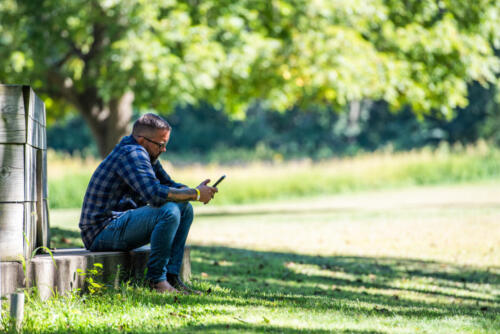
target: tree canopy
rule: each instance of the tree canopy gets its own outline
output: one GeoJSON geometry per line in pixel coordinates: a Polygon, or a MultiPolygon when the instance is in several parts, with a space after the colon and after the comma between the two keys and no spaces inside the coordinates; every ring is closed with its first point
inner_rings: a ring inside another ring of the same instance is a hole
{"type": "Polygon", "coordinates": [[[437,111],[449,117],[455,108],[467,105],[467,83],[476,81],[485,86],[499,83],[500,62],[493,50],[500,48],[500,2],[493,0],[245,0],[238,1],[222,0],[103,0],[3,0],[0,4],[0,82],[29,84],[44,97],[52,119],[71,109],[78,110],[90,126],[102,156],[110,151],[119,138],[127,132],[133,107],[168,112],[176,105],[207,102],[236,116],[242,116],[249,105],[258,100],[272,109],[285,110],[294,106],[306,108],[312,105],[343,106],[353,101],[384,100],[395,110],[408,105],[417,115],[437,111]]]}

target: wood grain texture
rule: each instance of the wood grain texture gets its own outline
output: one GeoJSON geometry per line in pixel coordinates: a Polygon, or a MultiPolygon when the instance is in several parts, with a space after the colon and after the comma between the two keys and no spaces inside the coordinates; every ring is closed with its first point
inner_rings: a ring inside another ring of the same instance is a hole
{"type": "Polygon", "coordinates": [[[42,149],[46,149],[46,134],[45,127],[31,118],[28,118],[27,123],[28,121],[27,129],[28,127],[28,134],[27,143],[32,146],[38,148],[42,149]]]}
{"type": "Polygon", "coordinates": [[[22,86],[23,92],[24,101],[25,109],[25,114],[37,122],[41,124],[45,125],[45,117],[41,114],[45,111],[43,105],[43,101],[38,97],[30,86],[22,86]]]}
{"type": "Polygon", "coordinates": [[[47,171],[48,173],[47,166],[47,150],[43,150],[42,153],[42,177],[44,181],[42,183],[43,193],[42,198],[46,200],[48,199],[48,184],[47,171]]]}
{"type": "Polygon", "coordinates": [[[19,114],[0,114],[0,143],[26,143],[26,126],[25,115],[19,114]]]}
{"type": "Polygon", "coordinates": [[[24,146],[25,154],[24,183],[24,201],[37,201],[37,165],[38,165],[37,158],[37,149],[27,145],[24,146]]]}
{"type": "Polygon", "coordinates": [[[20,86],[10,86],[0,85],[0,143],[22,143],[26,142],[26,129],[25,112],[23,96],[23,91],[20,86]]]}
{"type": "Polygon", "coordinates": [[[38,144],[37,142],[38,136],[37,131],[38,133],[38,128],[36,123],[31,117],[27,117],[27,144],[38,148],[38,144]]]}
{"type": "Polygon", "coordinates": [[[23,145],[15,144],[0,144],[0,202],[21,202],[25,200],[25,188],[24,184],[25,178],[25,173],[24,169],[25,163],[25,158],[24,154],[25,150],[23,145]]]}
{"type": "Polygon", "coordinates": [[[22,86],[23,94],[23,98],[26,117],[26,118],[30,118],[35,119],[35,98],[34,93],[30,86],[22,86]]]}
{"type": "Polygon", "coordinates": [[[38,138],[39,148],[42,149],[47,149],[46,129],[45,126],[39,123],[37,123],[39,128],[38,133],[38,138]]]}
{"type": "Polygon", "coordinates": [[[43,183],[47,181],[43,179],[43,160],[42,162],[43,156],[43,150],[39,149],[35,149],[36,167],[34,172],[36,179],[36,200],[37,202],[41,202],[43,198],[43,183]]]}
{"type": "Polygon", "coordinates": [[[27,127],[27,143],[34,147],[42,149],[46,149],[45,117],[45,107],[43,101],[36,95],[31,87],[27,86],[23,86],[25,110],[27,127]]]}
{"type": "Polygon", "coordinates": [[[0,85],[0,114],[20,114],[24,115],[25,114],[23,93],[22,86],[0,85]]]}
{"type": "Polygon", "coordinates": [[[23,239],[24,225],[24,203],[0,203],[0,243],[1,261],[18,261],[20,256],[23,256],[23,247],[24,243],[23,239]]]}
{"type": "Polygon", "coordinates": [[[29,86],[14,86],[0,85],[0,143],[28,143],[33,146],[39,148],[46,149],[46,135],[45,131],[46,123],[45,106],[43,102],[34,92],[29,86]]]}
{"type": "Polygon", "coordinates": [[[46,110],[44,102],[35,94],[35,120],[45,128],[46,126],[46,110]]]}
{"type": "Polygon", "coordinates": [[[37,230],[36,237],[37,235],[36,245],[37,247],[44,246],[50,248],[50,236],[49,219],[48,202],[45,200],[37,202],[38,221],[37,222],[37,230]]]}
{"type": "Polygon", "coordinates": [[[30,258],[33,251],[37,246],[36,244],[37,238],[37,224],[38,218],[36,210],[36,202],[24,202],[24,235],[22,235],[23,239],[24,249],[24,258],[30,258]]]}
{"type": "Polygon", "coordinates": [[[37,162],[36,171],[36,207],[38,219],[37,224],[37,247],[42,246],[48,247],[49,241],[48,211],[47,200],[43,199],[44,192],[44,188],[43,184],[46,184],[46,180],[43,176],[44,163],[43,162],[44,154],[43,150],[36,149],[36,158],[37,162]]]}

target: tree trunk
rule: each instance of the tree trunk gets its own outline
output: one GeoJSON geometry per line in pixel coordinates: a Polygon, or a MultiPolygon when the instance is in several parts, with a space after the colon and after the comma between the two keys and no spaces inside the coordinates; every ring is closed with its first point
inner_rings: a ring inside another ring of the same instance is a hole
{"type": "Polygon", "coordinates": [[[88,125],[96,142],[99,153],[102,158],[106,157],[113,149],[122,137],[130,133],[130,129],[129,125],[132,117],[132,105],[134,98],[133,92],[128,92],[120,97],[112,100],[105,104],[97,100],[88,99],[90,96],[83,96],[81,103],[79,103],[81,113],[88,125]]]}

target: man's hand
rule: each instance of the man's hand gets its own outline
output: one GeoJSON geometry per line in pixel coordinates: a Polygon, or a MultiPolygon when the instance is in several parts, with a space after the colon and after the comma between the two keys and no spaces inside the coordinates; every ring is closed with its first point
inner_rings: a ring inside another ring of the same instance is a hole
{"type": "Polygon", "coordinates": [[[210,181],[210,179],[207,179],[201,183],[197,188],[200,192],[200,197],[199,201],[204,203],[205,204],[206,204],[213,198],[215,194],[219,190],[215,187],[211,187],[207,185],[210,181]]]}
{"type": "MultiPolygon", "coordinates": [[[[197,196],[196,190],[192,188],[186,188],[170,188],[167,198],[168,200],[176,202],[180,202],[196,200],[197,196]]],[[[200,184],[196,189],[200,192],[200,196],[199,201],[207,204],[214,196],[214,194],[219,190],[215,187],[211,187],[206,185],[210,182],[209,178],[200,184]]]]}

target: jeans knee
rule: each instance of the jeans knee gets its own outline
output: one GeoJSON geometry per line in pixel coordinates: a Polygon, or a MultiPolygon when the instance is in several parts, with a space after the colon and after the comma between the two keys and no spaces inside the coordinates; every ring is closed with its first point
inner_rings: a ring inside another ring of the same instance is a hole
{"type": "Polygon", "coordinates": [[[159,208],[160,211],[159,216],[159,221],[167,221],[170,223],[179,224],[181,219],[181,212],[178,206],[171,202],[168,202],[159,208]]]}

